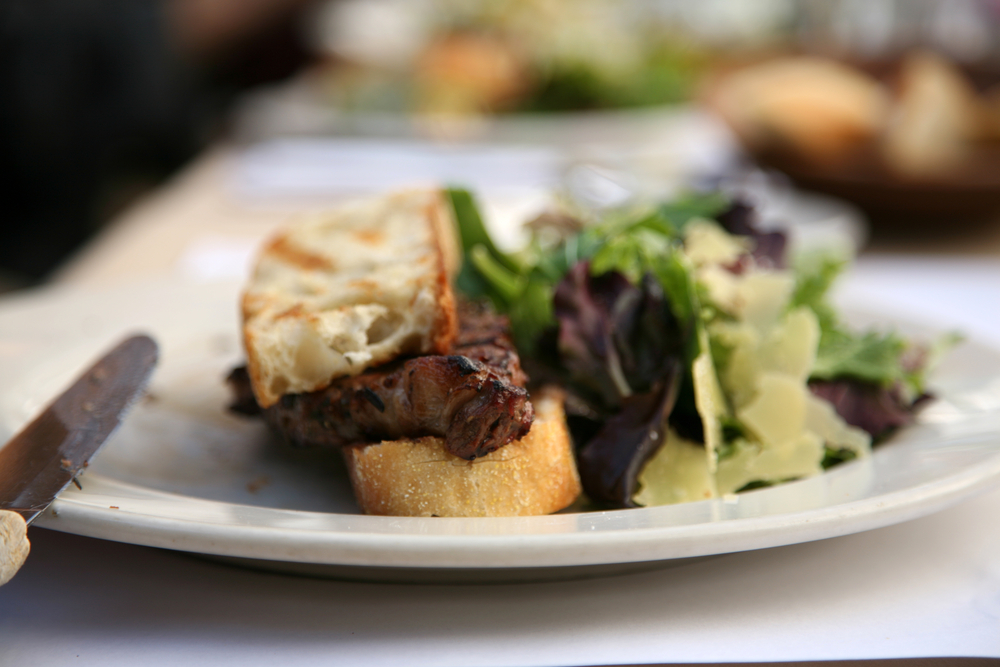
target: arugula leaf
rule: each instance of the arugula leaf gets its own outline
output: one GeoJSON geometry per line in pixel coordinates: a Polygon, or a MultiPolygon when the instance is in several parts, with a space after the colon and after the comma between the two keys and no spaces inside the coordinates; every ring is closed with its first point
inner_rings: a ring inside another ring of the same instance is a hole
{"type": "Polygon", "coordinates": [[[897,381],[904,381],[906,374],[902,366],[900,357],[906,347],[906,341],[894,334],[884,334],[872,331],[859,335],[837,332],[832,332],[821,338],[816,361],[810,378],[821,379],[832,379],[838,377],[848,377],[862,380],[883,386],[888,386],[897,381]]]}
{"type": "Polygon", "coordinates": [[[796,277],[796,284],[788,307],[789,311],[801,307],[808,307],[814,312],[820,325],[821,335],[831,333],[839,328],[839,319],[835,310],[828,300],[828,294],[834,282],[847,266],[846,260],[831,256],[815,257],[804,258],[797,268],[796,277]]]}
{"type": "Polygon", "coordinates": [[[647,230],[661,237],[663,242],[679,242],[686,226],[695,219],[715,219],[730,206],[730,200],[723,194],[715,192],[706,194],[698,193],[688,193],[669,202],[663,203],[645,212],[627,209],[608,214],[603,222],[591,231],[605,242],[621,236],[634,234],[640,230],[647,230]]]}
{"type": "Polygon", "coordinates": [[[494,260],[512,272],[520,272],[523,268],[510,256],[499,250],[488,233],[477,205],[471,193],[467,190],[459,188],[449,188],[444,191],[449,198],[453,209],[461,240],[463,252],[467,255],[475,246],[483,246],[494,260]]]}
{"type": "Polygon", "coordinates": [[[535,247],[537,260],[535,269],[540,278],[548,281],[554,284],[559,282],[573,266],[594,256],[606,241],[596,230],[590,229],[569,238],[559,246],[546,252],[541,252],[535,247]]]}
{"type": "Polygon", "coordinates": [[[797,281],[788,309],[808,307],[816,314],[820,329],[820,337],[815,364],[810,376],[814,380],[830,380],[841,378],[857,380],[885,388],[901,385],[915,398],[922,390],[923,382],[922,363],[911,369],[904,362],[908,344],[897,334],[872,331],[861,333],[851,332],[842,324],[836,311],[829,301],[830,287],[847,266],[847,260],[831,256],[817,257],[806,257],[797,268],[797,281]]]}
{"type": "Polygon", "coordinates": [[[490,289],[490,295],[500,302],[495,305],[499,307],[509,307],[520,295],[524,289],[525,277],[510,270],[499,261],[487,249],[484,245],[477,245],[472,247],[466,256],[467,261],[475,268],[488,285],[490,289]]]}
{"type": "Polygon", "coordinates": [[[732,205],[731,199],[721,192],[716,191],[709,193],[687,193],[674,200],[660,205],[656,211],[657,215],[672,225],[676,233],[680,233],[688,223],[695,219],[707,219],[714,220],[732,205]]]}
{"type": "Polygon", "coordinates": [[[553,295],[555,288],[550,282],[529,277],[517,298],[511,303],[508,313],[514,332],[514,336],[517,346],[526,354],[533,353],[543,332],[554,325],[556,321],[553,309],[553,295]]]}
{"type": "Polygon", "coordinates": [[[597,275],[615,271],[623,274],[634,284],[638,283],[642,277],[663,254],[670,252],[671,246],[670,241],[662,235],[642,226],[630,231],[610,238],[594,254],[591,264],[591,274],[597,275]]]}
{"type": "Polygon", "coordinates": [[[519,348],[525,353],[533,351],[538,336],[548,327],[555,323],[552,307],[552,297],[554,286],[565,272],[557,266],[542,266],[541,262],[533,266],[519,262],[515,257],[499,250],[490,237],[474,198],[466,189],[453,188],[446,191],[452,205],[461,240],[464,256],[462,267],[456,281],[457,288],[470,298],[488,298],[499,311],[506,313],[510,317],[512,333],[519,348]]]}
{"type": "Polygon", "coordinates": [[[685,327],[691,326],[700,310],[700,301],[697,294],[696,286],[691,267],[681,251],[674,247],[671,251],[657,258],[648,268],[659,281],[670,302],[676,316],[685,327]]]}

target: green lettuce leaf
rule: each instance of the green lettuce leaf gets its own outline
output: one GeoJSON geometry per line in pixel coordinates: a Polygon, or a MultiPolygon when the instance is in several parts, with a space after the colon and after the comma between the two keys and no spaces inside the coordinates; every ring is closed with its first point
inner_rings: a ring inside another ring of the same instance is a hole
{"type": "Polygon", "coordinates": [[[651,274],[659,281],[677,318],[686,326],[690,326],[698,310],[694,282],[680,248],[682,230],[692,219],[715,217],[729,206],[729,200],[719,193],[686,195],[641,214],[625,211],[609,215],[601,224],[577,234],[555,248],[543,249],[535,242],[524,254],[515,255],[502,252],[491,239],[474,198],[469,191],[459,188],[447,189],[460,233],[464,259],[456,284],[460,291],[473,298],[487,298],[502,312],[510,316],[513,335],[520,349],[529,352],[534,349],[537,336],[555,323],[552,307],[552,296],[559,281],[579,262],[590,260],[592,275],[618,271],[638,286],[646,274],[651,274]]]}
{"type": "Polygon", "coordinates": [[[812,256],[802,260],[796,268],[796,283],[788,309],[793,310],[800,307],[809,307],[816,315],[820,326],[821,334],[829,334],[839,330],[839,318],[834,308],[829,302],[829,292],[834,282],[842,273],[847,265],[847,261],[838,257],[828,256],[812,256]]]}
{"type": "Polygon", "coordinates": [[[871,331],[857,335],[839,331],[827,333],[821,340],[811,377],[815,379],[832,379],[838,377],[848,377],[886,386],[898,381],[906,381],[906,374],[901,362],[901,355],[906,347],[906,341],[892,333],[883,333],[871,331]]]}

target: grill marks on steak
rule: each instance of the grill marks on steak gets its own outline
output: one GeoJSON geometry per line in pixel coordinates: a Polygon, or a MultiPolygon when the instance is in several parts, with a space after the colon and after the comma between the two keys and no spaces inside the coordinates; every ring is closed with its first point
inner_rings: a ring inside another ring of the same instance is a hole
{"type": "MultiPolygon", "coordinates": [[[[427,436],[443,437],[448,452],[471,461],[526,435],[533,421],[533,409],[524,386],[527,380],[507,331],[507,320],[482,306],[463,304],[459,312],[459,333],[450,355],[429,355],[400,360],[370,370],[360,375],[339,379],[321,391],[286,395],[276,404],[261,412],[267,421],[295,445],[332,446],[427,436]]],[[[229,377],[236,399],[232,408],[241,412],[253,411],[248,399],[249,378],[237,370],[229,377]]]]}

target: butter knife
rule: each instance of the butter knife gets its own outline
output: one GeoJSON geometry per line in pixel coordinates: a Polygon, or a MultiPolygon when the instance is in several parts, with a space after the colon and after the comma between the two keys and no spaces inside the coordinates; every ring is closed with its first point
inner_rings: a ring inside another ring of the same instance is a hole
{"type": "Polygon", "coordinates": [[[149,336],[135,335],[122,341],[84,373],[31,422],[0,449],[0,585],[5,584],[20,568],[31,549],[25,529],[81,472],[120,423],[126,412],[141,394],[158,360],[158,346],[149,336]]]}

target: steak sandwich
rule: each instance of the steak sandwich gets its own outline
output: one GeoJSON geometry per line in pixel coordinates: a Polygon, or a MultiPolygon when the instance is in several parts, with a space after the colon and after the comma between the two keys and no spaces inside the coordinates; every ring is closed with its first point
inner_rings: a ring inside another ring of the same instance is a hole
{"type": "Polygon", "coordinates": [[[492,516],[546,514],[566,507],[578,496],[580,488],[563,412],[561,391],[548,387],[528,396],[527,379],[509,335],[507,321],[486,306],[457,300],[450,283],[461,261],[450,206],[439,191],[411,191],[308,217],[283,230],[263,248],[242,299],[243,335],[248,365],[230,375],[237,411],[259,414],[293,445],[339,448],[343,452],[357,501],[365,513],[425,516],[492,516]]]}

